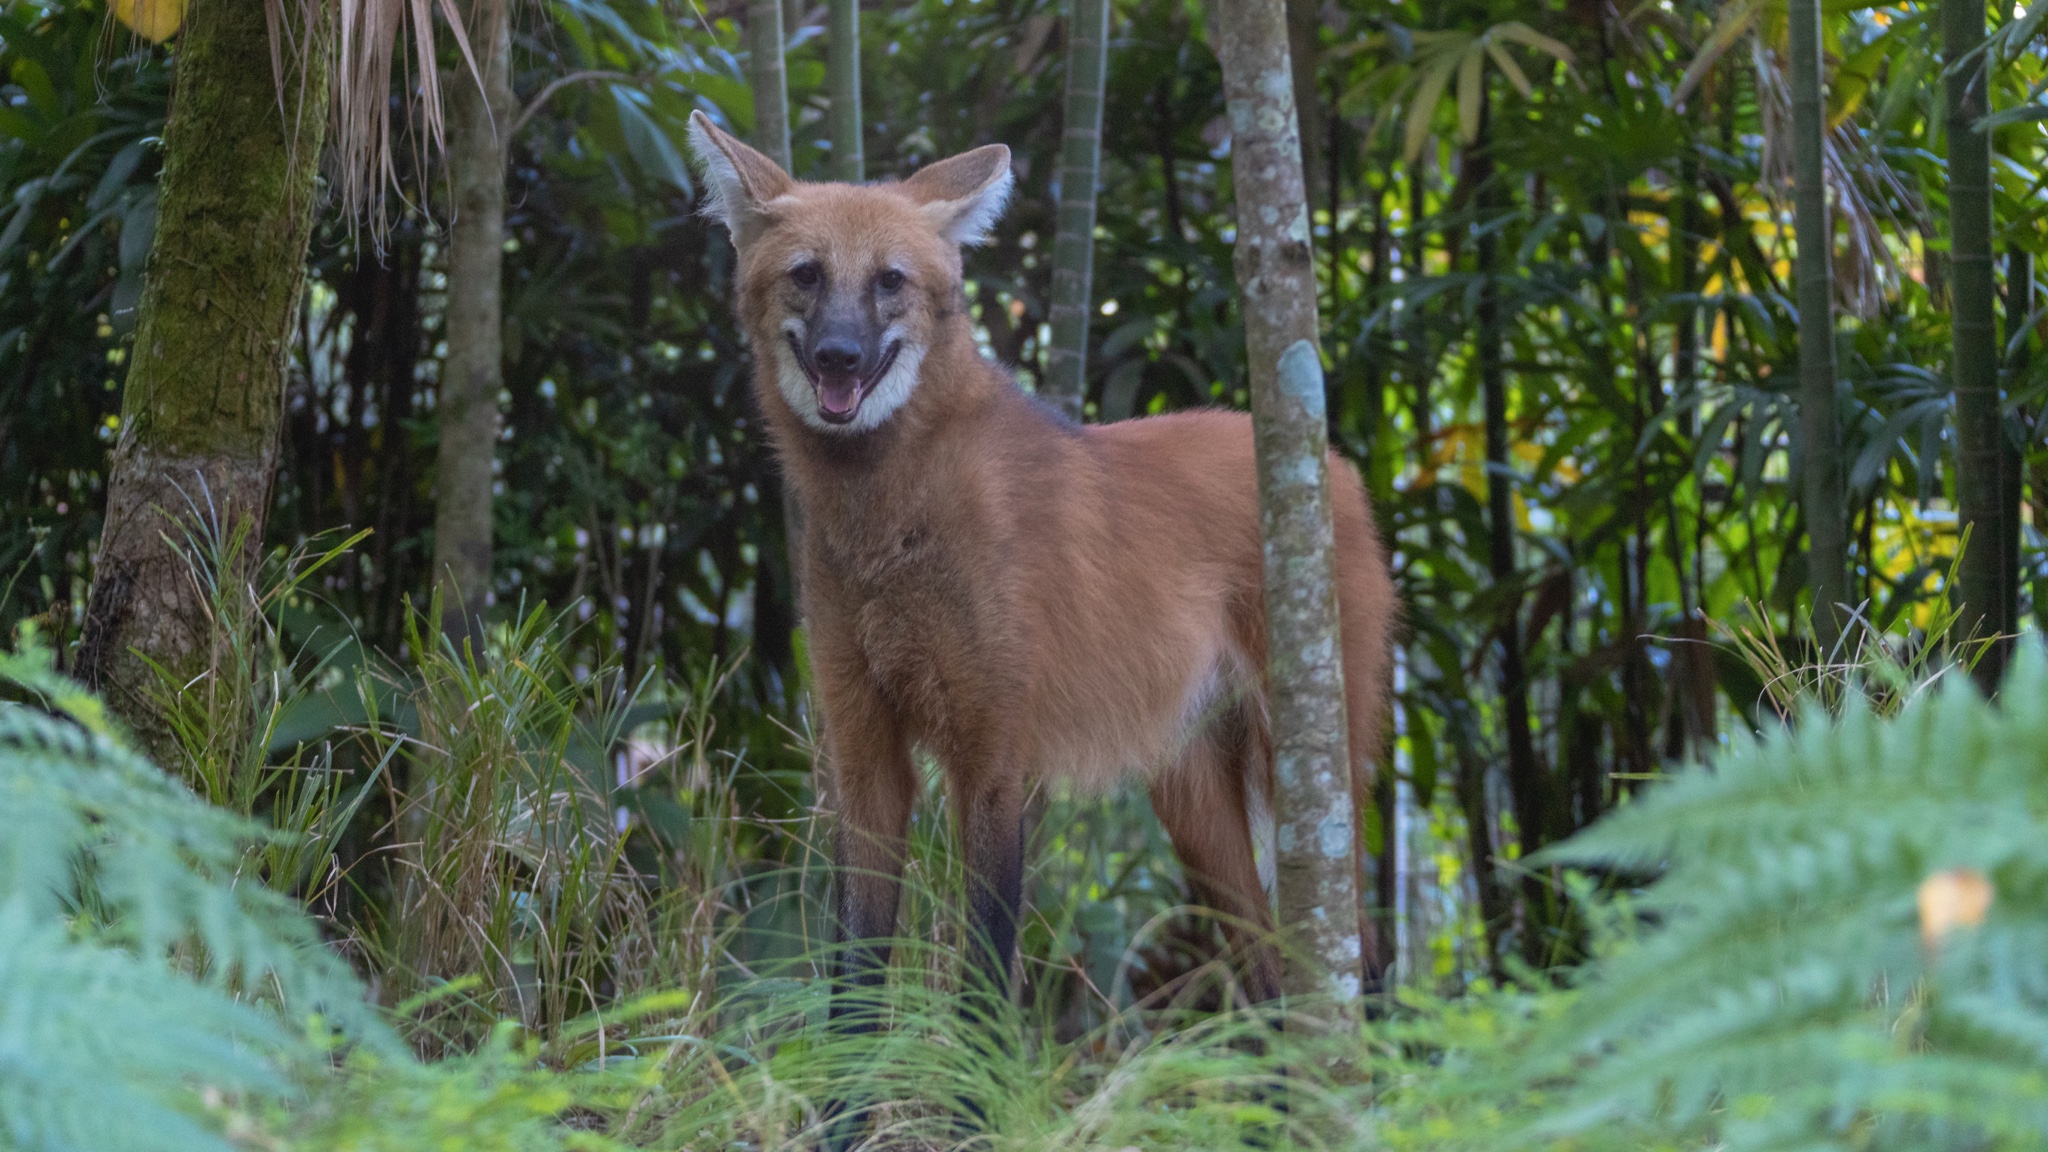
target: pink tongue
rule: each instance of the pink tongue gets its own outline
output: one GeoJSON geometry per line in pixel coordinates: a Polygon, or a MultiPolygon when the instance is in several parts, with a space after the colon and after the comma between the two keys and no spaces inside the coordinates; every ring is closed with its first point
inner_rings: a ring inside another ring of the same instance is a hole
{"type": "Polygon", "coordinates": [[[848,416],[856,409],[859,397],[859,382],[857,377],[851,376],[824,375],[820,378],[818,390],[819,401],[822,410],[836,416],[848,416]]]}

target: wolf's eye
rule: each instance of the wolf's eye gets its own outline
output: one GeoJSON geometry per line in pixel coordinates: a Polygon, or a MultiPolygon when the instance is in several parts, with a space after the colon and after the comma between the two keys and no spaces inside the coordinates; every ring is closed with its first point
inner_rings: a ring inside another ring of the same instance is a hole
{"type": "Polygon", "coordinates": [[[818,264],[807,262],[798,265],[790,271],[791,280],[799,289],[810,290],[816,288],[823,277],[818,264]]]}
{"type": "Polygon", "coordinates": [[[899,291],[905,283],[905,276],[901,271],[894,269],[886,269],[877,276],[876,283],[878,288],[885,293],[893,293],[899,291]]]}

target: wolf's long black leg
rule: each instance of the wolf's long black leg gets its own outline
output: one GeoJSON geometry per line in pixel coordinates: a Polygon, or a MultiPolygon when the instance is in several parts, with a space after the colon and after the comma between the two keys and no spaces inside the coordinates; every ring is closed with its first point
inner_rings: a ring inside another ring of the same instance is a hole
{"type": "MultiPolygon", "coordinates": [[[[1011,994],[1011,965],[1015,954],[1022,896],[1024,790],[1020,777],[1008,772],[960,782],[955,792],[959,807],[959,824],[967,875],[969,924],[968,961],[964,975],[962,1013],[975,1035],[968,1042],[996,1046],[1008,1044],[1009,1013],[1005,1010],[1011,994]]],[[[957,1105],[979,1125],[985,1127],[989,1119],[978,1100],[960,1099],[957,1105]]]]}
{"type": "Polygon", "coordinates": [[[970,921],[970,1003],[979,998],[992,1005],[1008,998],[1010,969],[1016,946],[1023,872],[1023,790],[1021,781],[1011,778],[977,781],[960,790],[960,819],[967,874],[970,921]]]}
{"type": "MultiPolygon", "coordinates": [[[[832,732],[838,776],[840,813],[836,836],[833,932],[836,949],[828,1028],[834,1036],[862,1035],[879,1027],[875,992],[885,981],[891,938],[895,934],[908,823],[917,789],[917,777],[898,734],[879,712],[848,711],[832,732]]],[[[843,1088],[826,1102],[823,1114],[827,1148],[843,1152],[859,1138],[859,1117],[849,1114],[843,1088]]]]}
{"type": "MultiPolygon", "coordinates": [[[[838,878],[834,936],[837,947],[828,1026],[833,1035],[843,1037],[871,1033],[879,1027],[879,1006],[874,993],[885,982],[890,938],[893,933],[900,885],[896,869],[878,873],[852,869],[842,863],[838,878]]],[[[837,1094],[824,1107],[827,1148],[834,1152],[844,1152],[855,1144],[861,1127],[857,1115],[847,1115],[849,1100],[837,1094]]],[[[839,854],[843,862],[849,854],[843,848],[839,854]]]]}

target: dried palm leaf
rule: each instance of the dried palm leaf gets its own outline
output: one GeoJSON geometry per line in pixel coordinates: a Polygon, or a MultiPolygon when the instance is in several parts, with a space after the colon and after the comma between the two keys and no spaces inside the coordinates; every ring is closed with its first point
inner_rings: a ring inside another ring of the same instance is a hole
{"type": "Polygon", "coordinates": [[[425,152],[444,153],[446,146],[442,78],[436,66],[436,13],[459,52],[467,73],[460,82],[481,83],[467,30],[499,17],[511,0],[468,0],[466,19],[455,0],[264,0],[271,27],[273,67],[283,100],[284,55],[326,44],[334,54],[329,139],[331,171],[350,219],[370,221],[373,234],[381,235],[386,196],[403,192],[394,158],[395,141],[408,125],[416,123],[421,131],[411,139],[425,152]],[[394,126],[394,78],[402,80],[401,123],[394,126]],[[314,30],[322,34],[294,37],[293,29],[314,30]]]}
{"type": "MultiPolygon", "coordinates": [[[[1925,213],[1920,197],[1861,131],[1852,115],[1827,126],[1823,134],[1823,168],[1832,214],[1843,220],[1834,279],[1838,304],[1850,315],[1867,320],[1878,313],[1887,297],[1897,292],[1906,273],[1887,235],[1906,233],[1925,213]],[[1902,206],[1908,219],[1902,221],[1893,206],[1902,206]]],[[[1758,109],[1762,126],[1761,183],[1765,189],[1790,188],[1792,166],[1790,93],[1786,62],[1761,36],[1751,40],[1758,109]]]]}

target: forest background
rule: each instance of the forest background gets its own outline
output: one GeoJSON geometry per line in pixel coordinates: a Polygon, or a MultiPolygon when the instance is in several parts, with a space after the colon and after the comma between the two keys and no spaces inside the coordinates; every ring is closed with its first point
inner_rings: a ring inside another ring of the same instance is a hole
{"type": "MultiPolygon", "coordinates": [[[[2042,6],[1990,13],[1985,108],[1966,124],[1990,144],[1990,297],[1974,312],[1957,300],[1943,12],[1927,5],[1827,4],[1820,22],[1834,324],[1799,322],[1789,7],[1767,2],[1616,4],[1290,4],[1334,446],[1360,463],[1391,541],[1405,605],[1393,758],[1360,818],[1395,984],[1446,994],[1587,957],[1593,928],[1574,914],[1561,869],[1521,861],[1587,827],[1650,781],[1795,707],[1757,653],[1782,641],[1783,664],[1852,663],[1878,633],[1913,661],[1945,643],[1962,553],[2004,582],[1993,631],[2039,630],[2048,607],[2048,450],[2037,426],[2048,384],[2036,266],[2044,230],[2042,6]],[[1957,315],[1994,325],[1996,514],[1959,523],[1969,469],[1954,377],[1957,315]],[[1802,488],[1815,447],[1800,402],[1803,331],[1832,337],[1834,501],[1802,488]],[[1807,539],[1817,523],[1841,542],[1851,649],[1815,652],[1807,539]]],[[[729,315],[730,246],[705,218],[679,143],[691,109],[756,130],[749,13],[728,8],[563,0],[514,10],[503,251],[502,427],[491,466],[491,589],[504,652],[544,652],[536,695],[607,734],[581,765],[643,873],[720,889],[754,963],[804,928],[774,897],[803,884],[813,792],[780,486],[745,391],[748,356],[729,315]],[[702,821],[715,813],[734,825],[709,865],[702,821]]],[[[282,444],[264,550],[303,559],[259,604],[276,644],[249,659],[274,673],[261,754],[274,762],[316,747],[350,780],[374,771],[388,747],[332,733],[431,729],[435,681],[479,691],[409,615],[433,590],[440,396],[450,330],[448,176],[410,135],[394,151],[397,194],[370,220],[323,199],[285,385],[282,444]]],[[[8,0],[0,19],[0,619],[30,620],[61,649],[82,631],[156,202],[161,133],[179,46],[130,36],[99,4],[8,0]]],[[[1112,3],[1081,414],[1089,421],[1248,400],[1232,273],[1230,140],[1210,14],[1197,3],[1112,3]]],[[[1025,0],[921,0],[861,11],[860,144],[870,178],[996,140],[1013,148],[1019,193],[990,244],[969,259],[969,303],[988,350],[1035,390],[1049,381],[1070,21],[1064,7],[1025,0]]],[[[1151,923],[1181,902],[1180,876],[1136,799],[1066,802],[1041,835],[1032,954],[1067,981],[1045,995],[1079,1032],[1200,964],[1206,937],[1150,944],[1151,923]]],[[[816,179],[835,172],[826,8],[783,7],[793,168],[816,179]]],[[[330,925],[395,917],[405,885],[375,865],[402,836],[369,806],[325,831],[335,882],[313,885],[330,925]]],[[[547,1031],[624,991],[624,981],[530,1008],[517,959],[499,966],[478,1006],[547,1031]]],[[[449,964],[394,944],[415,975],[461,976],[449,964]]],[[[460,57],[444,42],[438,62],[455,90],[460,57]]],[[[244,805],[275,818],[275,783],[244,805]]],[[[497,943],[520,936],[514,900],[497,943]]]]}

